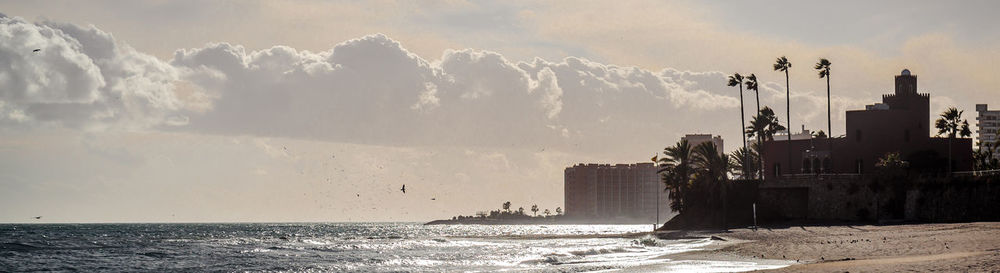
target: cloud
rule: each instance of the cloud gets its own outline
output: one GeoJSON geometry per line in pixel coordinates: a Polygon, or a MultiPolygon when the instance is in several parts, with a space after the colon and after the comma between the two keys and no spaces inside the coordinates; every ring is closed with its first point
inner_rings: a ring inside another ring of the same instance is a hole
{"type": "Polygon", "coordinates": [[[169,118],[175,124],[184,117],[171,116],[172,112],[181,108],[183,104],[172,92],[173,86],[178,77],[174,67],[151,56],[137,52],[127,45],[117,42],[111,35],[92,26],[88,27],[50,22],[30,23],[18,18],[0,17],[0,59],[3,64],[0,68],[0,123],[5,127],[21,127],[39,125],[56,125],[77,128],[116,126],[134,128],[143,128],[157,124],[166,123],[169,118]]]}
{"type": "Polygon", "coordinates": [[[293,137],[385,145],[445,145],[504,146],[567,145],[567,141],[602,143],[614,134],[631,135],[664,134],[663,117],[682,116],[692,113],[713,116],[722,111],[737,109],[738,100],[719,87],[725,76],[719,72],[698,73],[667,69],[658,72],[637,68],[603,64],[584,59],[571,57],[555,62],[537,58],[529,62],[511,62],[498,53],[474,49],[448,50],[437,60],[426,60],[408,51],[398,42],[384,35],[376,34],[344,42],[327,51],[313,53],[282,46],[251,52],[238,45],[215,43],[202,48],[178,50],[171,63],[185,75],[184,79],[201,87],[214,99],[210,110],[199,113],[191,111],[183,114],[191,117],[188,129],[211,133],[293,137]],[[618,124],[609,124],[598,120],[613,120],[618,124]]]}
{"type": "MultiPolygon", "coordinates": [[[[97,28],[49,22],[34,24],[18,19],[3,18],[5,33],[19,31],[30,34],[9,34],[0,51],[26,69],[4,70],[6,91],[0,104],[5,127],[51,124],[73,128],[145,128],[213,134],[282,137],[392,146],[447,146],[504,147],[537,150],[545,147],[603,154],[630,154],[652,149],[648,143],[669,143],[686,133],[712,133],[739,140],[739,99],[736,89],[724,85],[726,74],[718,71],[697,72],[668,68],[656,71],[637,67],[607,64],[571,56],[555,62],[539,58],[517,63],[496,52],[475,49],[447,50],[436,60],[427,60],[407,50],[401,43],[380,33],[346,41],[320,53],[280,45],[257,51],[229,43],[212,43],[199,48],[177,50],[169,63],[139,52],[97,28]],[[31,55],[31,47],[43,47],[42,55],[31,55]]],[[[815,105],[825,98],[803,93],[794,98],[815,105]]],[[[816,117],[821,111],[808,106],[807,118],[816,117]]],[[[776,97],[762,96],[762,103],[777,101],[776,97]]],[[[754,109],[747,105],[748,118],[754,109]]]]}

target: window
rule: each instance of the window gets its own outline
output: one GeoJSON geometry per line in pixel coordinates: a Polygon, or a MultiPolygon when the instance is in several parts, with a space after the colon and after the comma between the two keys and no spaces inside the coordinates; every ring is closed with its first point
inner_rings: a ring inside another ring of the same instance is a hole
{"type": "Polygon", "coordinates": [[[862,133],[860,129],[858,129],[857,131],[856,129],[855,137],[856,135],[856,140],[857,142],[861,142],[862,137],[862,133]]]}

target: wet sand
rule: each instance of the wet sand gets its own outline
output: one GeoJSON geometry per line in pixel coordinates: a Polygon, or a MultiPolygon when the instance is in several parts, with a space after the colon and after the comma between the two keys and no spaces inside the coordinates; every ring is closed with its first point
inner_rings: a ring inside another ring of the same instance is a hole
{"type": "Polygon", "coordinates": [[[725,232],[699,232],[703,236],[717,236],[725,239],[707,250],[664,256],[668,259],[742,260],[763,262],[792,261],[793,265],[767,272],[888,272],[913,271],[920,272],[933,271],[956,272],[1000,272],[1000,222],[980,222],[976,223],[894,225],[878,226],[808,226],[751,230],[747,229],[735,229],[725,232]]]}

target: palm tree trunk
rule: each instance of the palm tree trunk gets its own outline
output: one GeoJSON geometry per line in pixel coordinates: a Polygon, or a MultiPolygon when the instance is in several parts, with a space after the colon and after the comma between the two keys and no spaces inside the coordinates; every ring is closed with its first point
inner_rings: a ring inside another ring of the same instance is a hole
{"type": "Polygon", "coordinates": [[[786,121],[788,125],[786,129],[787,129],[787,164],[786,168],[789,174],[793,173],[792,162],[792,155],[791,134],[790,111],[790,97],[789,76],[789,72],[785,69],[786,79],[786,121]]]}
{"type": "Polygon", "coordinates": [[[747,149],[746,144],[746,135],[743,131],[743,127],[745,123],[744,99],[743,96],[743,86],[741,81],[740,85],[740,89],[741,111],[741,118],[740,129],[739,131],[742,137],[744,153],[743,158],[743,173],[744,179],[747,175],[748,171],[747,163],[748,159],[747,157],[748,153],[746,153],[747,149]]]}
{"type": "Polygon", "coordinates": [[[830,85],[830,76],[828,73],[826,77],[827,79],[827,88],[828,108],[828,137],[832,136],[832,131],[831,110],[831,106],[830,85]]]}
{"type": "MultiPolygon", "coordinates": [[[[830,169],[834,169],[833,168],[834,163],[833,158],[832,139],[833,135],[832,130],[831,111],[831,107],[830,84],[830,73],[828,72],[826,73],[827,85],[828,109],[828,124],[827,139],[829,155],[830,169]]],[[[826,170],[826,172],[831,172],[831,170],[826,170]]],[[[824,168],[827,166],[823,166],[824,168]]]]}
{"type": "MultiPolygon", "coordinates": [[[[762,180],[763,178],[764,163],[763,162],[763,147],[761,139],[762,139],[762,135],[758,133],[756,137],[758,141],[758,161],[759,167],[757,171],[759,172],[758,178],[762,180]]],[[[756,112],[758,117],[760,116],[759,95],[759,90],[755,90],[756,104],[757,110],[756,112]]]]}

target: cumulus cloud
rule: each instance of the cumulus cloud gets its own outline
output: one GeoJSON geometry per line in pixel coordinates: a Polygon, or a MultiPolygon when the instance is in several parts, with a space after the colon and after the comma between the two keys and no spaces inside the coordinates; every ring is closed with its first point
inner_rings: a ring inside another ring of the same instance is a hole
{"type": "MultiPolygon", "coordinates": [[[[282,46],[253,51],[230,43],[212,43],[200,48],[177,50],[169,63],[139,52],[97,28],[49,22],[29,23],[17,18],[0,18],[5,38],[0,45],[0,55],[11,65],[0,68],[3,91],[0,95],[0,121],[6,127],[51,123],[69,127],[149,127],[214,134],[286,137],[369,144],[401,146],[420,145],[453,145],[531,148],[547,147],[613,153],[647,150],[638,143],[669,143],[685,133],[718,133],[729,139],[739,139],[739,101],[737,91],[724,85],[726,74],[719,72],[694,72],[668,68],[656,71],[634,67],[610,65],[572,56],[556,61],[537,58],[516,63],[495,52],[474,49],[446,50],[437,60],[427,60],[407,50],[402,44],[380,33],[346,41],[326,51],[314,52],[282,46]],[[31,48],[43,49],[35,54],[31,48]]],[[[812,103],[818,100],[806,94],[802,99],[812,103]]]]}
{"type": "Polygon", "coordinates": [[[725,78],[720,72],[697,73],[668,69],[658,72],[636,68],[602,64],[572,56],[556,62],[538,59],[527,62],[514,62],[495,52],[470,49],[445,51],[439,60],[426,60],[410,52],[399,43],[381,34],[346,41],[325,52],[302,51],[282,46],[251,52],[238,45],[215,43],[202,48],[178,50],[171,62],[187,80],[204,88],[214,99],[210,110],[202,113],[190,112],[190,129],[218,133],[300,137],[385,145],[425,145],[456,144],[500,146],[555,145],[571,142],[608,142],[613,135],[645,135],[651,130],[660,136],[666,135],[663,124],[686,124],[681,119],[689,114],[712,115],[738,109],[738,100],[715,86],[725,78]]]}
{"type": "Polygon", "coordinates": [[[17,127],[44,124],[56,124],[69,127],[105,127],[110,126],[145,127],[170,121],[175,124],[184,117],[170,115],[183,106],[172,90],[178,75],[172,66],[153,57],[139,52],[127,45],[116,41],[113,36],[92,26],[86,27],[51,22],[31,23],[20,18],[0,17],[0,67],[0,123],[6,127],[17,127]]]}

